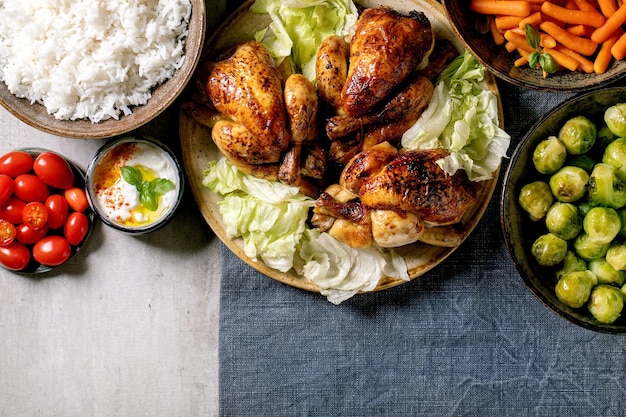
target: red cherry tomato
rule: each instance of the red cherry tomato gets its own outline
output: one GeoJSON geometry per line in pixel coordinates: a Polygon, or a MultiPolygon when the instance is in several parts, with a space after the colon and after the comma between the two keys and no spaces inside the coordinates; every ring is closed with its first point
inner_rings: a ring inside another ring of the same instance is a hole
{"type": "Polygon", "coordinates": [[[17,241],[26,245],[30,245],[35,243],[47,235],[49,230],[49,226],[45,226],[37,230],[33,229],[26,224],[21,224],[16,227],[16,237],[17,241]]]}
{"type": "Polygon", "coordinates": [[[37,230],[45,226],[47,222],[48,218],[48,214],[46,206],[42,202],[34,201],[26,204],[22,212],[22,222],[28,225],[31,229],[37,230]]]}
{"type": "Polygon", "coordinates": [[[0,174],[4,174],[14,178],[22,174],[26,174],[32,170],[34,161],[33,157],[28,153],[24,151],[10,151],[0,157],[0,174]]]}
{"type": "Polygon", "coordinates": [[[86,215],[81,212],[71,212],[67,217],[67,219],[64,225],[64,234],[66,238],[70,244],[75,246],[80,244],[85,238],[88,232],[89,228],[89,221],[86,215]]]}
{"type": "Polygon", "coordinates": [[[74,174],[70,165],[62,156],[52,152],[45,151],[38,155],[34,162],[33,169],[36,175],[47,185],[55,188],[66,189],[71,187],[74,183],[74,174]]]}
{"type": "Polygon", "coordinates": [[[24,269],[29,263],[31,255],[29,249],[20,242],[15,241],[5,246],[0,246],[0,263],[7,269],[18,271],[24,269]]]}
{"type": "Polygon", "coordinates": [[[0,174],[0,206],[4,204],[12,195],[14,186],[12,178],[5,174],[0,174]]]}
{"type": "Polygon", "coordinates": [[[13,242],[16,237],[17,232],[14,224],[10,222],[0,218],[0,246],[5,246],[13,242]]]}
{"type": "Polygon", "coordinates": [[[78,212],[82,212],[86,210],[89,206],[85,190],[76,186],[66,189],[64,194],[67,201],[71,209],[78,212]]]}
{"type": "Polygon", "coordinates": [[[26,204],[24,201],[16,197],[10,197],[8,201],[4,205],[0,207],[0,218],[8,221],[14,224],[18,224],[22,222],[22,212],[26,204]]]}
{"type": "Polygon", "coordinates": [[[14,181],[14,195],[19,198],[27,202],[31,202],[35,201],[43,203],[50,194],[49,188],[40,178],[33,174],[23,174],[16,177],[14,181]]]}
{"type": "Polygon", "coordinates": [[[33,253],[33,258],[40,263],[47,266],[57,266],[68,260],[71,254],[71,248],[69,242],[64,237],[55,235],[50,235],[43,238],[34,244],[32,251],[33,253]]]}
{"type": "Polygon", "coordinates": [[[69,207],[67,200],[61,195],[57,194],[53,194],[48,197],[45,202],[46,207],[48,212],[48,219],[47,224],[50,229],[57,229],[62,228],[68,213],[69,207]]]}

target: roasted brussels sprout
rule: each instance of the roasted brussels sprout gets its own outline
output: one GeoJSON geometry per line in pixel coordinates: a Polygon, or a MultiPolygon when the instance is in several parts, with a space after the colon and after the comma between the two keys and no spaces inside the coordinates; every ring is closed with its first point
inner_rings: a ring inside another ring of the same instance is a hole
{"type": "Polygon", "coordinates": [[[560,302],[568,306],[574,308],[580,308],[588,301],[593,287],[597,284],[597,278],[591,271],[587,270],[583,271],[576,271],[570,272],[562,276],[557,283],[555,289],[555,293],[560,302]]]}
{"type": "Polygon", "coordinates": [[[587,261],[594,259],[600,258],[605,256],[609,248],[610,244],[599,244],[592,241],[586,233],[581,233],[574,239],[573,243],[573,247],[576,254],[581,258],[587,261]]]}
{"type": "Polygon", "coordinates": [[[619,234],[621,237],[625,237],[626,239],[626,207],[617,211],[620,218],[621,224],[621,228],[619,234]]]}
{"type": "Polygon", "coordinates": [[[577,155],[572,157],[566,161],[567,165],[581,168],[589,173],[591,172],[596,163],[592,157],[587,154],[577,155]]]}
{"type": "Polygon", "coordinates": [[[579,155],[587,152],[594,146],[597,136],[597,129],[595,125],[591,120],[584,116],[580,115],[570,119],[565,122],[558,133],[558,137],[563,143],[567,149],[568,153],[572,155],[579,155]]]}
{"type": "Polygon", "coordinates": [[[556,199],[563,202],[573,202],[578,200],[586,194],[587,186],[589,179],[589,174],[581,168],[572,166],[565,166],[550,177],[549,182],[550,190],[556,199]]]}
{"type": "Polygon", "coordinates": [[[589,199],[589,203],[594,206],[605,206],[617,209],[626,205],[626,180],[619,177],[615,167],[606,163],[597,163],[594,167],[589,177],[588,189],[589,199]]]}
{"type": "Polygon", "coordinates": [[[579,214],[578,208],[574,205],[570,203],[563,203],[557,201],[551,206],[546,215],[546,226],[549,232],[565,240],[569,240],[575,238],[580,232],[582,228],[582,218],[579,214]]]}
{"type": "Polygon", "coordinates": [[[614,269],[619,270],[626,271],[626,242],[614,241],[610,246],[605,254],[606,260],[614,269]]]}
{"type": "Polygon", "coordinates": [[[543,266],[551,266],[556,265],[563,261],[567,252],[567,242],[552,233],[548,233],[538,237],[534,242],[531,248],[531,252],[539,264],[543,266]]]}
{"type": "Polygon", "coordinates": [[[598,244],[608,244],[617,236],[621,228],[621,222],[618,214],[614,209],[607,207],[592,207],[583,219],[583,228],[591,241],[598,244]]]}
{"type": "Polygon", "coordinates": [[[604,116],[604,120],[607,126],[616,136],[621,137],[626,136],[626,103],[620,103],[610,107],[605,110],[604,116]]]}
{"type": "Polygon", "coordinates": [[[624,303],[624,298],[620,289],[610,285],[598,285],[592,289],[589,300],[588,309],[593,316],[601,323],[610,324],[614,322],[620,317],[624,303]]]}
{"type": "Polygon", "coordinates": [[[542,181],[535,181],[524,186],[521,191],[518,200],[521,206],[529,215],[532,221],[537,221],[545,217],[548,210],[555,200],[548,184],[542,181]]]}
{"type": "Polygon", "coordinates": [[[577,203],[577,207],[581,218],[585,218],[584,217],[592,207],[588,202],[584,201],[577,203]]]}
{"type": "Polygon", "coordinates": [[[540,142],[534,150],[532,160],[537,171],[543,174],[553,174],[562,167],[567,157],[567,150],[564,144],[555,136],[550,136],[549,138],[540,142]]]}
{"type": "Polygon", "coordinates": [[[626,271],[617,270],[608,263],[605,258],[600,258],[589,261],[588,268],[591,271],[595,274],[600,284],[609,284],[616,285],[621,287],[626,281],[626,271]]]}
{"type": "Polygon", "coordinates": [[[626,137],[621,137],[611,142],[605,149],[602,158],[602,162],[609,164],[615,167],[618,173],[622,179],[626,179],[626,137]]]}
{"type": "Polygon", "coordinates": [[[575,252],[568,250],[563,260],[563,266],[556,274],[557,279],[559,279],[564,275],[570,272],[579,271],[583,271],[587,270],[587,262],[583,259],[577,256],[575,252]]]}

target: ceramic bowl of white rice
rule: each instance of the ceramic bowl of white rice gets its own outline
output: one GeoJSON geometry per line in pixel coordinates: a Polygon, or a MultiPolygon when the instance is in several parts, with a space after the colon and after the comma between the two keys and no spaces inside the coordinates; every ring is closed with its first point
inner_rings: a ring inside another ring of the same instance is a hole
{"type": "Polygon", "coordinates": [[[191,79],[200,57],[205,34],[205,0],[29,0],[0,0],[0,103],[13,115],[29,125],[48,133],[64,137],[82,139],[97,139],[108,138],[131,131],[154,119],[173,103],[191,79]]]}

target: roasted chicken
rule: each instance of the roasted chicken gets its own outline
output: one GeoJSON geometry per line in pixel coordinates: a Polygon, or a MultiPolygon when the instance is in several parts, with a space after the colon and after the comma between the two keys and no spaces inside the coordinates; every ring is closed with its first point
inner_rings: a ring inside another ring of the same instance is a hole
{"type": "Polygon", "coordinates": [[[430,22],[422,12],[412,11],[408,17],[386,7],[364,9],[357,22],[356,30],[350,44],[349,66],[346,82],[343,87],[341,100],[343,109],[348,116],[360,116],[369,112],[415,71],[430,52],[434,44],[434,36],[430,22]]]}
{"type": "MultiPolygon", "coordinates": [[[[265,47],[256,41],[249,41],[235,46],[229,57],[216,63],[209,64],[204,68],[205,72],[204,88],[211,103],[215,109],[242,126],[250,133],[245,133],[245,145],[243,145],[244,139],[232,141],[234,131],[230,129],[230,134],[221,134],[221,129],[214,129],[213,138],[226,155],[235,157],[241,161],[252,164],[279,163],[282,152],[286,150],[290,142],[290,136],[283,96],[282,79],[271,56],[265,47]]],[[[244,132],[240,127],[236,134],[244,132]]]]}

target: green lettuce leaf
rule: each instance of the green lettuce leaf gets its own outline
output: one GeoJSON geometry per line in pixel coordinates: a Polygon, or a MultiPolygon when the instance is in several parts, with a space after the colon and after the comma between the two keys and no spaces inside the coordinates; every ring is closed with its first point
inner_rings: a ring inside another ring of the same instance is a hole
{"type": "Polygon", "coordinates": [[[263,44],[274,58],[279,65],[285,57],[291,57],[299,70],[311,81],[315,81],[315,63],[314,59],[318,48],[323,39],[330,35],[338,35],[344,37],[352,36],[358,15],[358,11],[352,0],[258,0],[251,6],[250,11],[269,15],[271,19],[270,25],[255,34],[255,39],[263,44]]]}
{"type": "Polygon", "coordinates": [[[511,137],[499,127],[498,103],[495,94],[483,86],[484,74],[486,70],[469,52],[465,51],[444,69],[437,79],[434,93],[429,105],[415,124],[405,132],[402,138],[402,146],[409,149],[424,149],[443,148],[450,151],[450,155],[437,163],[452,176],[459,168],[465,170],[469,178],[474,181],[490,180],[508,149],[511,137]]]}

